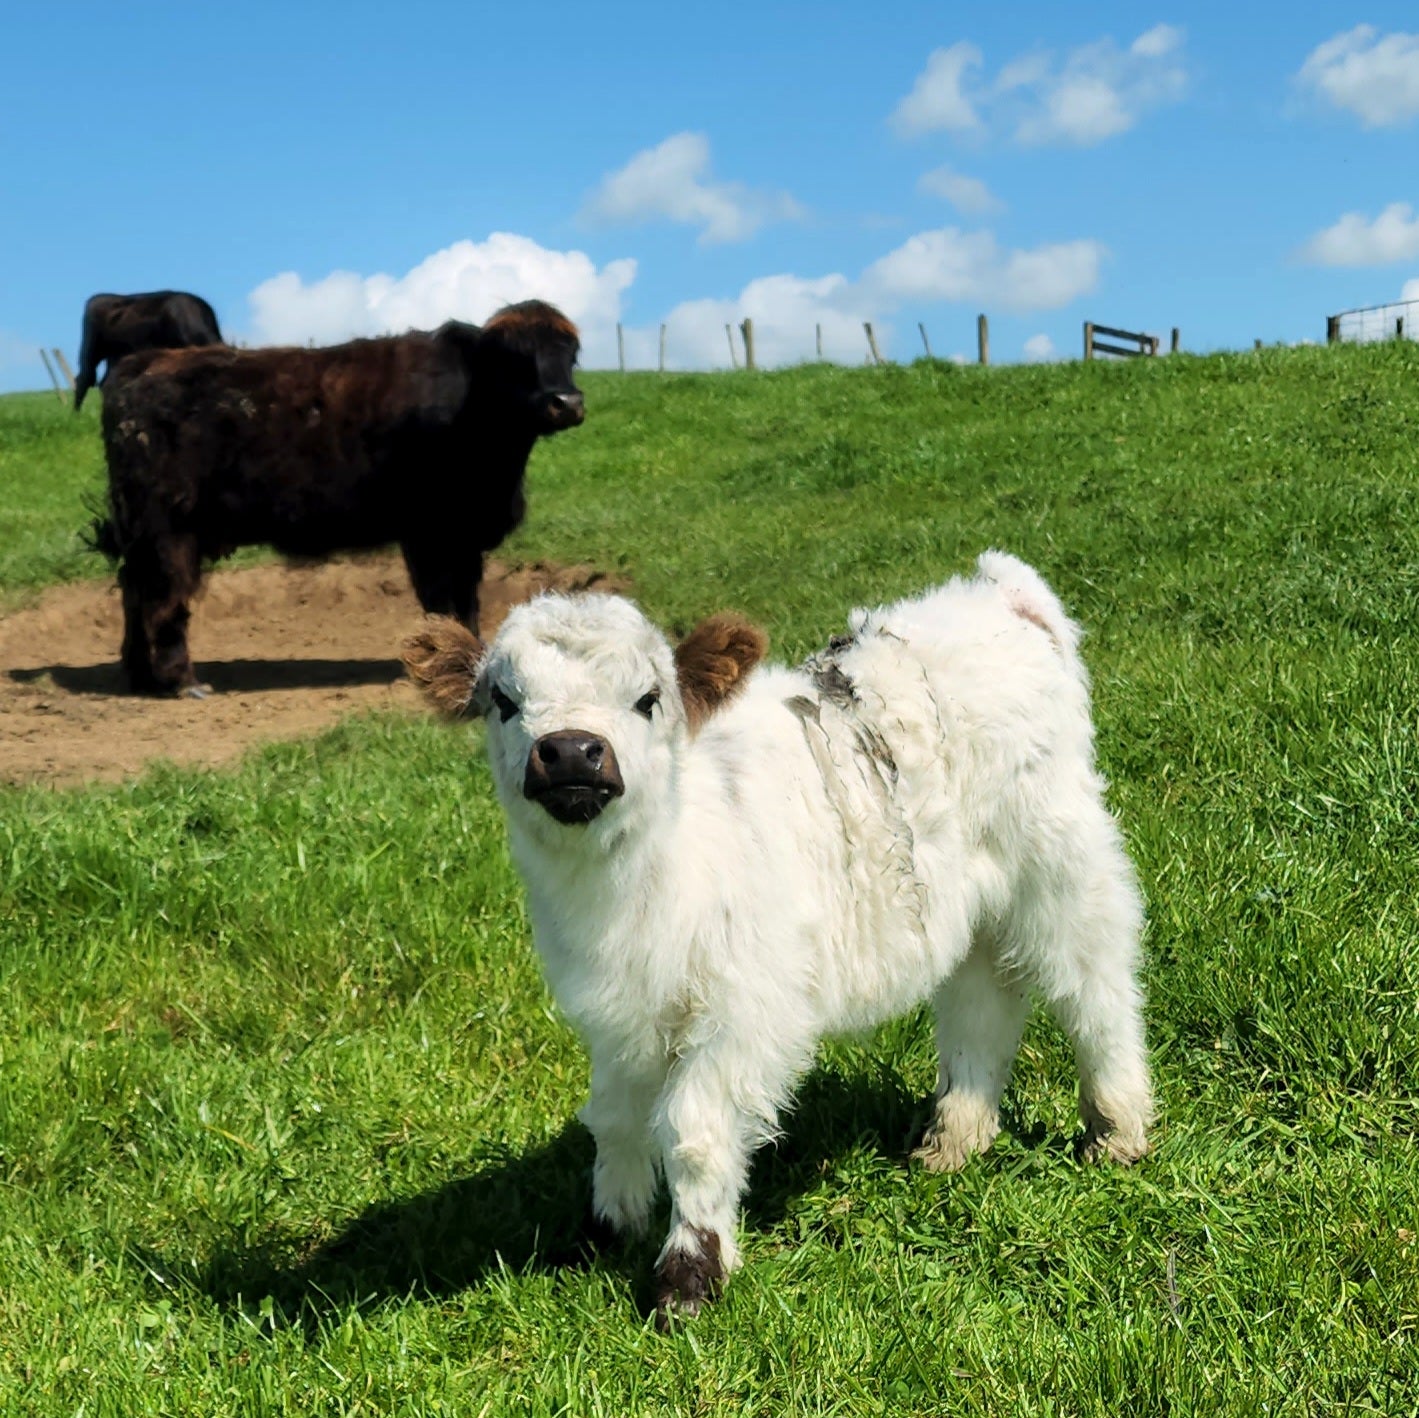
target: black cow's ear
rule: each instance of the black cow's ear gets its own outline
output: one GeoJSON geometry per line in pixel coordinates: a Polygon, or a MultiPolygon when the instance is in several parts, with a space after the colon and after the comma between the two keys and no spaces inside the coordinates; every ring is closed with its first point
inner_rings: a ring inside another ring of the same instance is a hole
{"type": "Polygon", "coordinates": [[[483,643],[461,622],[448,616],[428,616],[416,633],[407,638],[401,647],[401,658],[408,674],[434,709],[448,719],[482,711],[478,701],[479,668],[485,653],[483,643]]]}
{"type": "Polygon", "coordinates": [[[763,659],[769,645],[766,632],[735,613],[721,613],[702,620],[676,648],[674,654],[678,682],[691,732],[743,688],[749,671],[763,659]]]}

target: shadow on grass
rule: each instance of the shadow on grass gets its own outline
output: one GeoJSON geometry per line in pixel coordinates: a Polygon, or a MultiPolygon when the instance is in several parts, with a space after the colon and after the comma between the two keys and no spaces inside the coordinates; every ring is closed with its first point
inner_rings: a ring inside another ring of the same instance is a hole
{"type": "MultiPolygon", "coordinates": [[[[651,1268],[660,1238],[599,1248],[588,1223],[593,1144],[586,1130],[573,1120],[553,1140],[527,1150],[489,1149],[476,1172],[416,1196],[372,1206],[349,1222],[338,1235],[310,1250],[309,1238],[287,1237],[248,1249],[215,1252],[192,1279],[198,1289],[220,1304],[247,1311],[269,1297],[281,1321],[318,1335],[322,1319],[351,1307],[411,1296],[431,1298],[467,1289],[502,1270],[553,1273],[596,1266],[627,1277],[645,1314],[649,1311],[651,1268]]],[[[860,1147],[903,1161],[927,1117],[927,1104],[911,1096],[893,1073],[847,1077],[819,1068],[803,1082],[783,1136],[756,1156],[745,1206],[745,1224],[758,1230],[781,1222],[795,1198],[816,1184],[833,1161],[860,1147]]],[[[139,1257],[150,1271],[171,1276],[174,1269],[158,1256],[139,1257]]]]}
{"type": "MultiPolygon", "coordinates": [[[[347,687],[395,683],[403,674],[402,666],[394,659],[344,659],[313,657],[277,660],[247,659],[197,662],[198,677],[218,692],[257,692],[277,690],[347,687]]],[[[50,680],[56,688],[75,695],[130,697],[121,666],[117,661],[86,665],[56,665],[10,669],[8,678],[20,684],[50,680]]]]}

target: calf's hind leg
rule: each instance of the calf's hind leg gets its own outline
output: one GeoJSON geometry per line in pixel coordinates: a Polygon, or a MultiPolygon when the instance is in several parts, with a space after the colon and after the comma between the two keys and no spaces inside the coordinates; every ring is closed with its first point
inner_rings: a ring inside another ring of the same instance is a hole
{"type": "Polygon", "coordinates": [[[1080,1152],[1089,1161],[1134,1162],[1148,1151],[1147,1130],[1154,1114],[1144,1036],[1141,990],[1136,978],[1141,907],[1130,869],[1110,824],[1087,867],[1037,896],[1032,909],[1023,918],[1021,962],[1045,998],[1050,1011],[1071,1040],[1080,1077],[1079,1110],[1084,1126],[1080,1152]]]}
{"type": "Polygon", "coordinates": [[[998,975],[989,943],[978,940],[965,960],[938,989],[935,999],[936,1027],[939,1056],[939,1082],[932,1120],[914,1157],[932,1171],[958,1171],[972,1155],[987,1151],[999,1131],[998,1110],[1029,1010],[1029,996],[1023,988],[1005,983],[998,975]]]}

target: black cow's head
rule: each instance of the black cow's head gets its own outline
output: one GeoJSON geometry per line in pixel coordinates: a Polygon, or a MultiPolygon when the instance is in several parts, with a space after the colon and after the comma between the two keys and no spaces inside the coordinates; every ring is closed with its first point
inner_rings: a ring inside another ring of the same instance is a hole
{"type": "Polygon", "coordinates": [[[530,300],[499,309],[482,328],[448,325],[443,329],[451,333],[456,329],[467,352],[475,384],[474,396],[479,402],[522,411],[534,435],[550,434],[580,425],[585,416],[583,395],[573,380],[579,348],[577,327],[554,307],[542,301],[530,300]]]}

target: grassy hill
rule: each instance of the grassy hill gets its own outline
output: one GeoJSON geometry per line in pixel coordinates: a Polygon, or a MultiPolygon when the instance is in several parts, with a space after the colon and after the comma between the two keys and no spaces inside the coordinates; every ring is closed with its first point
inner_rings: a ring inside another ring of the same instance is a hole
{"type": "MultiPolygon", "coordinates": [[[[888,599],[966,569],[980,548],[1000,545],[1038,564],[1088,630],[1103,766],[1149,901],[1148,1016],[1162,1112],[1153,1155],[1133,1171],[1083,1170],[1072,1161],[1073,1075],[1060,1034],[1042,1018],[1029,1028],[995,1150],[950,1179],[903,1166],[934,1078],[925,1016],[825,1049],[778,1146],[760,1157],[743,1233],[746,1264],[720,1307],[669,1339],[643,1321],[652,1248],[588,1259],[575,1246],[591,1149],[573,1115],[585,1092],[585,1060],[542,989],[476,737],[393,715],[356,720],[315,741],[272,747],[225,774],[159,770],[124,788],[0,790],[0,1412],[35,1414],[843,1413],[1407,1413],[1419,1388],[1419,951],[1415,948],[1419,842],[1419,347],[1396,345],[992,370],[937,365],[704,376],[587,375],[588,425],[535,451],[529,520],[509,552],[622,568],[650,613],[675,626],[729,604],[760,618],[788,658],[821,644],[855,603],[888,599]]],[[[0,598],[107,568],[81,548],[84,500],[102,489],[96,420],[40,395],[0,399],[0,598]]]]}

